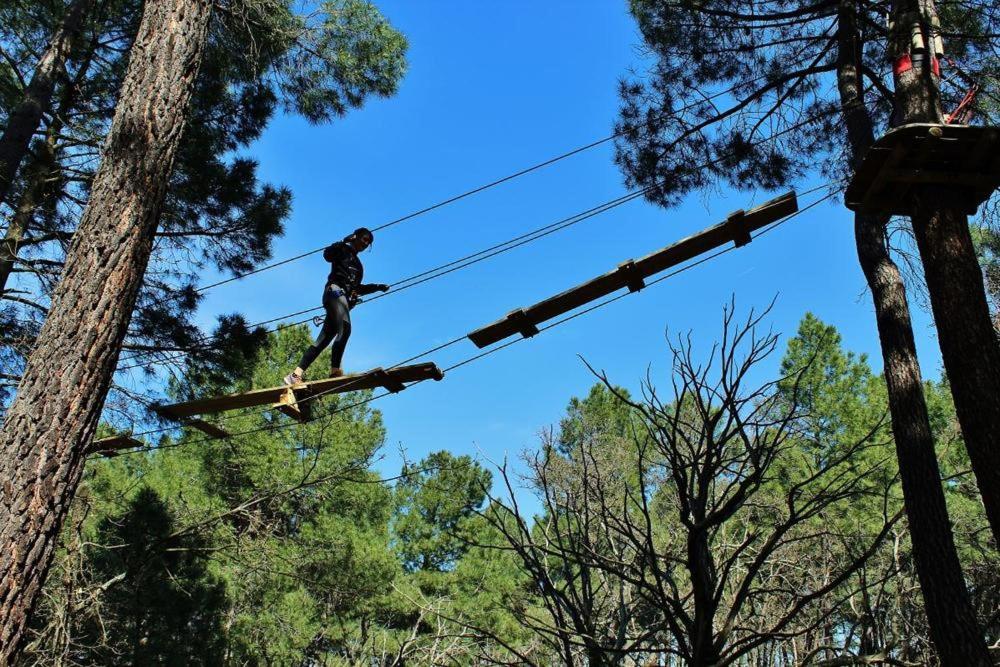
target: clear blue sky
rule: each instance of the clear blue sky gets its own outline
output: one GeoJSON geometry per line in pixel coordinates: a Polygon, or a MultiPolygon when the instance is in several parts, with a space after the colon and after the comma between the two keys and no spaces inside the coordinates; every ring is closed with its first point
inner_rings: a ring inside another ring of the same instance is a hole
{"type": "MultiPolygon", "coordinates": [[[[378,224],[610,133],[617,109],[616,82],[640,62],[639,39],[623,2],[497,2],[382,0],[378,6],[410,40],[409,71],[396,98],[374,102],[331,125],[312,126],[294,117],[278,118],[252,151],[265,180],[292,188],[295,210],[274,252],[278,259],[339,239],[356,226],[378,224]]],[[[634,388],[650,363],[661,384],[667,383],[664,331],[693,331],[705,350],[719,331],[722,308],[734,293],[740,308],[762,307],[778,296],[770,321],[776,330],[790,336],[807,310],[839,328],[849,349],[868,354],[881,367],[871,302],[854,254],[851,217],[837,201],[819,207],[747,247],[457,371],[439,383],[426,383],[375,404],[383,413],[390,433],[383,470],[397,471],[399,443],[413,460],[440,448],[498,459],[535,446],[539,429],[557,423],[570,397],[586,393],[593,380],[578,356],[607,371],[616,382],[634,388]]],[[[509,254],[357,309],[345,366],[349,371],[392,364],[605,271],[628,258],[638,257],[774,195],[763,191],[754,196],[724,193],[691,197],[681,208],[665,211],[637,201],[509,254]]],[[[385,231],[364,258],[368,280],[389,283],[616,197],[625,190],[607,145],[535,174],[385,231]]],[[[219,312],[243,311],[253,322],[318,305],[327,268],[319,256],[211,291],[201,313],[206,324],[219,312]]],[[[927,313],[915,308],[917,336],[925,376],[938,376],[940,364],[927,313]]],[[[443,368],[477,351],[467,341],[432,358],[443,368]]]]}

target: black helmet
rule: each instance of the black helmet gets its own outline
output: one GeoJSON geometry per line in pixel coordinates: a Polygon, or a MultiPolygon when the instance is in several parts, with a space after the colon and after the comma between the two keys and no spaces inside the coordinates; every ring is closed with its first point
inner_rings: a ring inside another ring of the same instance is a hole
{"type": "Polygon", "coordinates": [[[371,230],[367,228],[363,227],[359,227],[346,238],[354,238],[363,236],[368,238],[368,244],[371,245],[374,240],[374,236],[371,230]]]}

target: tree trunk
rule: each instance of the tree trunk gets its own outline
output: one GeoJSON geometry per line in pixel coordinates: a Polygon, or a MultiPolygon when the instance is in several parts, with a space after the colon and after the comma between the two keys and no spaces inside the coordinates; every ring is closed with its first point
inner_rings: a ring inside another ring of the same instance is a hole
{"type": "Polygon", "coordinates": [[[64,86],[46,132],[46,138],[40,149],[41,153],[25,169],[25,188],[14,210],[14,214],[0,247],[0,297],[5,292],[7,283],[15,265],[20,242],[30,226],[36,208],[46,201],[54,208],[56,204],[49,190],[58,192],[58,188],[52,187],[52,181],[59,168],[56,157],[59,136],[64,126],[64,118],[76,105],[80,87],[84,81],[90,68],[99,45],[99,37],[95,35],[72,81],[64,86]]]}
{"type": "Polygon", "coordinates": [[[86,450],[96,428],[149,256],[160,212],[206,40],[211,8],[211,0],[147,0],[116,110],[88,203],[68,254],[63,276],[52,298],[52,305],[0,435],[0,610],[0,664],[7,664],[19,653],[26,624],[51,561],[58,534],[83,470],[86,450]]]}
{"type": "Polygon", "coordinates": [[[886,220],[855,214],[855,228],[858,257],[872,293],[882,350],[893,432],[916,569],[922,592],[931,637],[943,665],[959,667],[988,666],[992,664],[969,597],[956,550],[945,501],[921,379],[904,285],[898,268],[889,256],[884,232],[886,220]]]}
{"type": "Polygon", "coordinates": [[[959,205],[950,206],[954,196],[948,188],[929,186],[921,189],[912,218],[915,235],[923,265],[943,358],[964,440],[995,540],[1000,545],[1000,412],[1000,345],[991,321],[981,268],[977,260],[966,216],[960,212],[959,205]]]}
{"type": "Polygon", "coordinates": [[[62,22],[51,38],[36,67],[35,71],[22,99],[11,112],[0,140],[0,205],[7,201],[16,173],[28,151],[32,137],[39,127],[43,114],[49,110],[57,76],[63,69],[74,40],[79,32],[93,0],[74,0],[67,10],[62,22]]]}
{"type": "MultiPolygon", "coordinates": [[[[707,531],[700,526],[688,528],[687,545],[687,566],[691,579],[692,597],[694,605],[694,621],[689,642],[691,652],[690,667],[710,667],[718,663],[720,656],[715,640],[714,624],[717,607],[716,594],[717,579],[715,565],[708,541],[707,531]]],[[[697,512],[694,519],[700,522],[702,517],[697,512]]]]}
{"type": "Polygon", "coordinates": [[[54,154],[54,133],[50,132],[40,154],[29,162],[24,171],[25,188],[16,206],[12,217],[0,246],[0,297],[6,292],[7,283],[14,269],[20,244],[30,225],[33,216],[38,206],[44,201],[48,188],[49,180],[56,169],[54,154]]]}
{"type": "MultiPolygon", "coordinates": [[[[973,246],[963,203],[947,186],[926,185],[918,188],[910,204],[912,223],[924,270],[943,360],[954,400],[959,423],[995,541],[1000,545],[1000,438],[997,430],[1000,425],[1000,347],[986,296],[984,276],[973,246]]],[[[915,67],[896,76],[896,98],[901,123],[941,122],[939,84],[930,67],[915,67]]],[[[930,25],[935,11],[932,0],[896,4],[896,26],[903,27],[916,16],[924,27],[930,25]]],[[[898,53],[909,45],[898,36],[894,43],[898,53]]],[[[933,36],[925,29],[924,43],[933,44],[933,36]]]]}
{"type": "MultiPolygon", "coordinates": [[[[923,388],[904,284],[898,268],[889,254],[885,230],[886,219],[855,214],[855,231],[858,256],[873,298],[882,353],[894,439],[917,572],[920,583],[931,636],[943,664],[947,666],[989,666],[991,662],[968,593],[955,547],[940,476],[923,388]]],[[[863,101],[860,64],[862,45],[855,19],[855,4],[848,0],[840,5],[838,44],[838,86],[848,137],[853,169],[857,167],[874,138],[872,123],[863,101]]]]}

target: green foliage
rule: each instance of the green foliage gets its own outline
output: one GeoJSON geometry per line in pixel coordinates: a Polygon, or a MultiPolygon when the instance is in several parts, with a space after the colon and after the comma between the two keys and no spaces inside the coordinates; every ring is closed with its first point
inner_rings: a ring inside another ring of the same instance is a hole
{"type": "MultiPolygon", "coordinates": [[[[647,198],[661,205],[675,205],[689,192],[722,184],[741,190],[771,190],[787,186],[808,173],[840,178],[850,171],[848,140],[839,91],[837,77],[838,39],[842,37],[856,45],[858,82],[876,135],[888,128],[893,111],[891,68],[887,67],[885,7],[874,2],[842,3],[783,0],[763,0],[751,3],[739,0],[630,0],[629,7],[640,31],[645,59],[620,85],[620,106],[616,159],[631,187],[647,189],[647,198]]],[[[997,63],[994,40],[1000,18],[989,2],[973,1],[951,5],[940,13],[947,51],[978,79],[995,86],[997,63]]],[[[947,76],[943,85],[942,106],[951,111],[969,87],[958,77],[947,76]]],[[[980,118],[991,110],[980,105],[980,118]]]]}
{"type": "MultiPolygon", "coordinates": [[[[194,369],[214,373],[220,383],[233,375],[238,364],[250,359],[262,338],[238,314],[223,315],[209,346],[193,318],[201,297],[196,288],[206,267],[232,274],[246,273],[271,258],[272,244],[291,212],[292,196],[288,189],[259,181],[257,162],[240,154],[262,135],[274,115],[282,110],[302,115],[313,122],[328,122],[362,105],[368,98],[392,96],[406,70],[406,41],[370,1],[356,0],[299,3],[288,0],[222,0],[214,13],[208,43],[160,220],[158,236],[125,343],[124,365],[152,367],[157,351],[187,350],[194,369]]],[[[17,185],[20,195],[30,190],[36,172],[49,184],[42,202],[30,212],[27,237],[48,239],[23,243],[22,260],[39,264],[39,269],[20,272],[13,278],[28,300],[44,305],[60,269],[64,253],[87,199],[99,152],[112,117],[143,6],[141,0],[95,2],[81,38],[71,53],[40,135],[51,140],[37,142],[28,164],[42,164],[45,151],[52,151],[45,170],[22,169],[17,185]]],[[[1,5],[0,48],[7,57],[0,60],[0,113],[9,111],[21,92],[20,79],[29,80],[38,55],[65,9],[65,2],[38,2],[1,5]]],[[[44,313],[20,301],[0,301],[0,357],[14,373],[21,363],[26,341],[37,334],[44,313]]],[[[0,401],[7,397],[0,383],[0,401]]]]}
{"type": "Polygon", "coordinates": [[[995,325],[1000,336],[1000,201],[993,200],[984,206],[982,213],[983,223],[972,228],[973,236],[977,251],[985,278],[987,293],[992,303],[995,325]]]}
{"type": "Polygon", "coordinates": [[[301,43],[292,51],[280,70],[283,78],[280,87],[287,107],[314,122],[328,121],[362,105],[368,95],[387,96],[394,94],[406,70],[405,54],[408,45],[404,36],[393,28],[369,0],[329,0],[321,4],[321,17],[316,21],[302,21],[301,43]]]}
{"type": "MultiPolygon", "coordinates": [[[[349,405],[358,396],[323,399],[318,421],[276,430],[289,423],[278,413],[237,413],[226,428],[252,432],[224,441],[206,441],[199,431],[173,433],[153,452],[92,461],[71,512],[24,663],[49,666],[72,657],[76,664],[392,664],[473,664],[482,659],[518,664],[620,664],[625,657],[640,663],[673,641],[653,581],[672,581],[684,601],[692,583],[684,568],[690,535],[669,472],[653,448],[641,416],[600,383],[581,397],[570,400],[558,431],[546,435],[528,470],[542,506],[537,517],[508,512],[491,488],[492,474],[470,457],[438,451],[405,466],[394,486],[378,478],[372,466],[386,435],[379,413],[349,405]],[[638,509],[642,498],[649,500],[649,528],[638,509]],[[628,521],[634,530],[628,540],[614,530],[628,521]],[[552,590],[564,591],[566,606],[553,605],[552,590]],[[568,637],[571,643],[560,650],[552,637],[568,637]],[[629,577],[612,575],[623,566],[629,577]]],[[[710,531],[713,557],[733,564],[716,572],[736,583],[787,515],[789,494],[796,484],[873,432],[871,443],[835,466],[834,485],[861,476],[841,500],[792,528],[783,538],[780,558],[769,558],[751,589],[751,611],[738,617],[739,633],[770,626],[796,594],[816,589],[859,554],[883,520],[901,507],[885,414],[885,387],[864,358],[846,351],[836,329],[806,314],[783,356],[777,400],[799,404],[794,435],[785,441],[752,501],[710,531]],[[888,498],[876,492],[891,485],[888,498]]],[[[816,649],[829,659],[882,651],[903,662],[926,663],[930,653],[904,523],[899,523],[886,543],[861,568],[806,613],[803,623],[823,622],[811,632],[774,641],[746,657],[754,664],[775,665],[782,650],[802,656],[816,649]]],[[[968,468],[947,386],[933,382],[926,389],[959,549],[980,618],[996,618],[1000,605],[999,561],[968,468]]],[[[267,337],[258,354],[235,359],[223,372],[206,364],[182,379],[175,391],[228,391],[275,385],[310,341],[307,328],[293,327],[267,337]]],[[[709,504],[741,473],[733,472],[703,486],[709,504]]],[[[723,606],[738,592],[732,582],[718,591],[723,606]]],[[[697,420],[690,399],[679,414],[697,420]]],[[[794,502],[819,491],[806,485],[794,502]]],[[[1000,629],[986,623],[993,642],[1000,629]]]]}
{"type": "Polygon", "coordinates": [[[149,487],[141,487],[129,501],[120,516],[106,516],[97,525],[95,542],[104,548],[92,550],[85,566],[97,581],[122,581],[109,586],[103,600],[100,623],[94,618],[82,629],[80,642],[94,647],[90,657],[93,663],[109,665],[156,664],[172,665],[215,664],[222,660],[224,647],[222,627],[226,596],[223,582],[209,571],[206,540],[199,535],[177,534],[177,521],[160,495],[149,487]]]}
{"type": "MultiPolygon", "coordinates": [[[[567,414],[561,421],[556,443],[556,447],[561,454],[568,455],[584,441],[595,438],[630,438],[636,425],[633,413],[604,384],[596,383],[591,388],[587,397],[580,399],[575,397],[571,399],[567,408],[567,414]]],[[[628,391],[622,388],[616,388],[617,393],[626,398],[630,397],[628,391]]]]}
{"type": "Polygon", "coordinates": [[[432,454],[418,463],[405,465],[396,489],[398,508],[393,525],[398,550],[405,569],[409,572],[443,573],[452,570],[468,548],[469,535],[477,521],[476,511],[481,508],[491,483],[491,474],[467,456],[456,457],[444,450],[432,454]]]}

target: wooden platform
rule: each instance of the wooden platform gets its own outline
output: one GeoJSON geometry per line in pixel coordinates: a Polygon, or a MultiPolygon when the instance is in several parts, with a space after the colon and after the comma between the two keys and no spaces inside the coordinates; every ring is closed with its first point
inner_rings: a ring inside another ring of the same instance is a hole
{"type": "Polygon", "coordinates": [[[869,149],[846,191],[846,207],[856,212],[884,215],[912,215],[911,190],[929,184],[950,186],[964,198],[964,213],[972,215],[1000,184],[1000,128],[953,125],[911,124],[892,129],[869,149]]]}
{"type": "Polygon", "coordinates": [[[209,432],[204,425],[223,434],[215,437],[229,436],[223,429],[202,420],[188,420],[195,415],[266,405],[270,405],[301,421],[310,419],[309,408],[314,401],[300,402],[320,394],[342,393],[382,387],[392,392],[402,391],[408,383],[429,379],[442,380],[443,374],[434,363],[426,363],[397,367],[386,370],[379,368],[363,373],[305,382],[292,387],[281,386],[169,405],[156,406],[155,410],[163,416],[209,432]]]}
{"type": "Polygon", "coordinates": [[[798,211],[795,192],[790,192],[748,211],[738,211],[729,215],[725,221],[638,260],[628,260],[612,271],[527,308],[512,311],[505,318],[469,333],[468,338],[480,349],[515,334],[529,337],[538,333],[537,325],[623,288],[635,292],[645,287],[644,279],[694,258],[729,242],[741,247],[750,242],[752,232],[798,211]]]}

